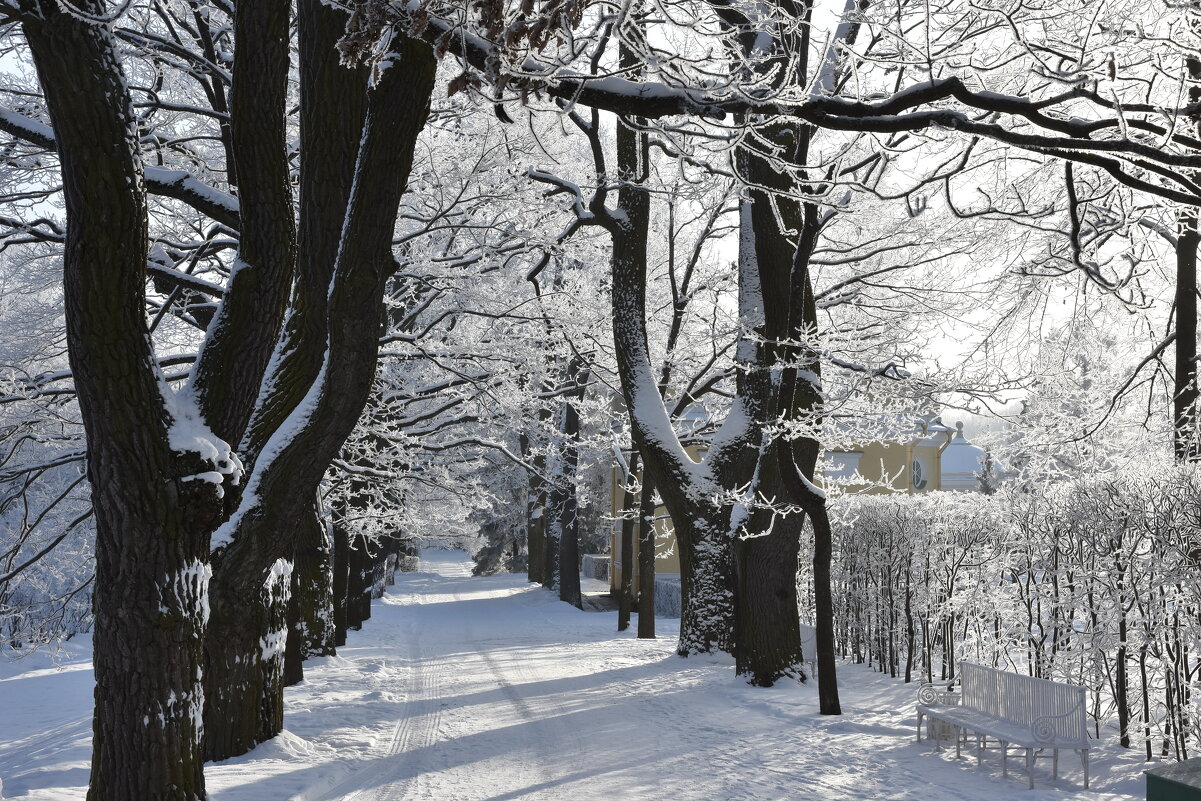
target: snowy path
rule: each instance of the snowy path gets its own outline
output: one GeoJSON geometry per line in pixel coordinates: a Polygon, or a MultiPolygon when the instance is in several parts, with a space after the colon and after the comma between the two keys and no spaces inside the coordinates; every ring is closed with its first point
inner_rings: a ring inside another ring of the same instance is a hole
{"type": "MultiPolygon", "coordinates": [[[[913,688],[852,665],[842,670],[844,717],[817,716],[815,690],[798,685],[754,690],[736,679],[727,657],[682,660],[674,656],[672,632],[652,642],[613,632],[615,615],[576,611],[516,576],[472,578],[462,553],[423,554],[422,573],[403,575],[337,657],[309,662],[304,683],[288,691],[287,731],[249,754],[206,769],[214,801],[469,801],[670,799],[674,801],[801,801],[808,799],[920,799],[924,801],[1073,798],[1088,801],[1132,798],[1143,793],[1138,756],[1098,749],[1093,791],[1079,791],[1079,765],[1067,757],[1060,782],[1041,769],[1033,793],[1018,770],[1003,780],[995,752],[977,769],[974,758],[958,760],[913,742],[913,688]]],[[[81,798],[87,775],[90,670],[84,653],[58,671],[30,662],[0,667],[0,773],[6,798],[53,799],[81,798]]]]}

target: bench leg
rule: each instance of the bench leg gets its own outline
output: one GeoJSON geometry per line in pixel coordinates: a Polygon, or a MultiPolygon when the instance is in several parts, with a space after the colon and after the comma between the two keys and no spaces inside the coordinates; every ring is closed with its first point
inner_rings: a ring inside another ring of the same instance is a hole
{"type": "Polygon", "coordinates": [[[1089,789],[1089,770],[1088,753],[1086,749],[1080,751],[1081,759],[1083,764],[1084,774],[1084,785],[1085,789],[1089,789]]]}
{"type": "Polygon", "coordinates": [[[921,742],[921,728],[923,716],[920,712],[917,715],[917,742],[921,742]]]}
{"type": "Polygon", "coordinates": [[[1008,773],[1007,770],[1007,765],[1008,743],[1003,740],[1000,741],[1003,758],[1003,777],[1007,778],[1008,773]]]}
{"type": "Polygon", "coordinates": [[[1033,749],[1027,747],[1026,752],[1026,763],[1029,780],[1029,789],[1034,789],[1033,770],[1033,749]]]}
{"type": "Polygon", "coordinates": [[[982,759],[984,747],[985,737],[983,734],[977,734],[977,763],[979,767],[982,763],[982,759]]]}
{"type": "Polygon", "coordinates": [[[956,750],[956,759],[960,758],[961,752],[963,730],[957,726],[955,730],[956,750]]]}
{"type": "Polygon", "coordinates": [[[1058,779],[1058,748],[1053,748],[1053,778],[1058,779]]]}

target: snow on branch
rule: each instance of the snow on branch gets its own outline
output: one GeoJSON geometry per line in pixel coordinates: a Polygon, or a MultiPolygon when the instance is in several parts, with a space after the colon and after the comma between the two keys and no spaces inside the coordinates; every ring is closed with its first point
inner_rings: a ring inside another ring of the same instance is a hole
{"type": "MultiPolygon", "coordinates": [[[[205,184],[186,171],[149,166],[144,168],[144,177],[147,190],[153,194],[178,200],[216,221],[235,230],[240,228],[239,208],[238,201],[230,195],[205,184]]],[[[48,150],[54,150],[56,146],[54,133],[50,126],[7,108],[0,107],[0,130],[23,141],[48,150]]]]}

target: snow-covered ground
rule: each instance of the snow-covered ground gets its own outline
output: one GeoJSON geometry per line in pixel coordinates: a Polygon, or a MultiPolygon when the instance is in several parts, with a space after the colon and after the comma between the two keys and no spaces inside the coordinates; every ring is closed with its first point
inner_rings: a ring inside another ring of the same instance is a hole
{"type": "MultiPolygon", "coordinates": [[[[1067,754],[1060,780],[1052,781],[1049,763],[1036,768],[1036,791],[1027,791],[1021,758],[1012,760],[1009,779],[1002,779],[999,752],[990,751],[982,764],[914,741],[913,714],[915,687],[849,664],[841,670],[843,717],[819,717],[814,688],[792,684],[765,690],[749,687],[734,677],[730,659],[723,657],[681,659],[673,655],[674,632],[662,625],[658,641],[643,641],[615,632],[615,614],[577,611],[513,574],[474,579],[462,552],[426,552],[420,573],[404,574],[338,656],[309,662],[304,683],[288,690],[286,732],[247,755],[207,767],[210,796],[217,801],[301,801],[434,799],[444,801],[671,799],[675,801],[806,801],[810,799],[907,799],[937,801],[1013,798],[1041,801],[1069,794],[1081,801],[1142,797],[1142,764],[1137,753],[1122,753],[1108,737],[1093,753],[1093,790],[1081,790],[1079,762],[1067,754]]],[[[44,655],[0,666],[0,772],[4,799],[81,799],[85,792],[90,741],[91,669],[84,646],[69,644],[56,666],[44,655]]]]}

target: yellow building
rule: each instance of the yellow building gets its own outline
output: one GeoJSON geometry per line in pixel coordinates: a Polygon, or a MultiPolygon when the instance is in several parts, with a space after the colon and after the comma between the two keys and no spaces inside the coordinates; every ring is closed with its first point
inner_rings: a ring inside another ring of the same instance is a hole
{"type": "Polygon", "coordinates": [[[984,469],[986,453],[983,449],[969,443],[963,436],[961,422],[952,427],[945,425],[940,418],[931,416],[920,421],[914,438],[906,440],[869,442],[859,448],[826,452],[825,457],[831,466],[825,472],[826,479],[841,484],[846,492],[880,494],[896,492],[919,493],[935,491],[980,491],[979,478],[984,469]]]}

